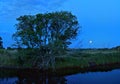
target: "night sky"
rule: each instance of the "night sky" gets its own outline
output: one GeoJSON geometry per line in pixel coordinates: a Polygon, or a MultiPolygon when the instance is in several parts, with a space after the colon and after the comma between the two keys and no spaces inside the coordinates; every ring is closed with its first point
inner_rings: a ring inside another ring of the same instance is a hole
{"type": "Polygon", "coordinates": [[[13,26],[17,23],[16,18],[22,15],[27,15],[29,14],[34,15],[34,14],[50,12],[57,11],[69,11],[76,16],[77,16],[80,26],[82,26],[79,36],[78,35],[77,39],[73,40],[73,44],[69,47],[79,48],[80,47],[86,48],[90,47],[95,48],[103,48],[108,47],[108,48],[120,45],[120,0],[46,0],[48,1],[44,0],[0,0],[0,36],[2,36],[4,44],[4,48],[5,47],[11,46],[14,42],[12,39],[12,35],[15,31],[15,26],[13,26]]]}

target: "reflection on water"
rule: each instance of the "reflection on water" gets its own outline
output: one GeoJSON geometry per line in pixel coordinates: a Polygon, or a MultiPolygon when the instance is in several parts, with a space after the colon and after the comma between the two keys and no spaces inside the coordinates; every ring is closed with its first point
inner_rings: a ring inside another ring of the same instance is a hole
{"type": "Polygon", "coordinates": [[[92,72],[81,74],[81,73],[68,76],[64,77],[67,79],[67,84],[120,84],[120,69],[116,70],[115,70],[107,72],[92,72]]]}
{"type": "Polygon", "coordinates": [[[48,77],[50,78],[44,77],[36,77],[32,78],[34,77],[31,77],[27,78],[18,78],[18,80],[16,80],[16,84],[65,84],[65,78],[63,77],[48,77]]]}
{"type": "Polygon", "coordinates": [[[16,77],[14,78],[0,78],[0,84],[66,84],[66,79],[64,77],[60,77],[48,78],[43,79],[39,78],[33,78],[31,77],[30,79],[26,78],[20,78],[16,77]]]}
{"type": "Polygon", "coordinates": [[[16,77],[15,77],[11,78],[0,78],[0,84],[17,84],[15,83],[17,79],[16,77]]]}
{"type": "Polygon", "coordinates": [[[93,72],[83,73],[79,73],[71,75],[59,76],[54,75],[54,76],[49,75],[46,73],[41,73],[28,72],[30,71],[26,72],[27,71],[23,72],[22,71],[16,72],[14,71],[9,73],[9,71],[5,70],[2,72],[0,72],[0,84],[120,84],[120,69],[115,69],[117,70],[114,70],[106,72],[93,72]],[[16,73],[13,73],[14,72],[16,73]],[[11,73],[13,74],[10,74],[11,73]]]}
{"type": "Polygon", "coordinates": [[[34,75],[30,74],[29,75],[27,74],[28,75],[24,74],[20,74],[15,77],[6,77],[0,78],[0,84],[66,84],[66,79],[64,77],[58,76],[60,77],[54,76],[49,76],[45,74],[41,73],[42,74],[37,75],[39,74],[32,74],[34,75]]]}

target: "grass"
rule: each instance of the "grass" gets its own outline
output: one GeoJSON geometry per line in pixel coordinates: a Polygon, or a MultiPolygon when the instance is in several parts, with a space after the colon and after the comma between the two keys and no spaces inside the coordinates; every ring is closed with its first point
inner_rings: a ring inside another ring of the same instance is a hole
{"type": "MultiPolygon", "coordinates": [[[[79,49],[77,50],[73,49],[75,50],[71,50],[67,51],[67,53],[63,55],[56,56],[55,59],[56,62],[55,65],[56,68],[74,67],[78,67],[83,68],[92,66],[97,65],[101,65],[113,63],[120,63],[120,51],[114,50],[79,50],[79,49]]],[[[18,67],[22,65],[20,65],[20,61],[19,56],[22,59],[23,63],[22,67],[23,66],[26,67],[32,67],[33,59],[34,61],[34,56],[31,54],[27,53],[23,51],[19,51],[19,52],[15,50],[7,50],[1,49],[0,52],[0,66],[16,66],[18,67]]],[[[29,52],[31,52],[30,50],[29,52]]]]}
{"type": "Polygon", "coordinates": [[[18,66],[17,60],[17,56],[15,55],[18,53],[11,51],[13,52],[6,50],[2,50],[1,48],[0,53],[0,66],[18,66]]]}
{"type": "Polygon", "coordinates": [[[66,56],[62,57],[64,56],[60,57],[57,57],[56,62],[57,62],[56,65],[57,68],[62,67],[71,66],[69,67],[74,66],[79,66],[81,68],[87,67],[95,65],[105,64],[114,63],[120,63],[120,52],[115,50],[103,50],[105,51],[101,50],[86,50],[82,51],[78,50],[75,52],[71,53],[66,56]]]}

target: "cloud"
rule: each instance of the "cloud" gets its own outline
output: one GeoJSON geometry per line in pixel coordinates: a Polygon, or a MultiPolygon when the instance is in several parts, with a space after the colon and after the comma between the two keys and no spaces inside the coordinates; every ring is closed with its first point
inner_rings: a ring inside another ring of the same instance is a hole
{"type": "Polygon", "coordinates": [[[0,12],[0,17],[17,17],[21,15],[28,14],[34,14],[44,12],[55,10],[62,5],[65,1],[61,0],[48,0],[50,1],[42,0],[6,0],[8,1],[4,0],[1,0],[0,3],[0,10],[1,14],[0,12]]]}

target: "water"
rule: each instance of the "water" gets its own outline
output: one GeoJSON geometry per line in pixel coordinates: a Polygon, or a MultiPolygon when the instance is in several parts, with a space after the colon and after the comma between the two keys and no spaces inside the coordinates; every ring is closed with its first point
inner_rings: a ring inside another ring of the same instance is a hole
{"type": "Polygon", "coordinates": [[[60,76],[49,76],[45,74],[41,73],[43,74],[33,74],[33,71],[32,73],[30,72],[31,74],[26,73],[28,72],[23,73],[19,73],[18,75],[18,72],[14,74],[13,73],[12,71],[12,75],[8,75],[8,71],[7,74],[6,73],[4,77],[3,73],[0,77],[0,84],[120,84],[120,69],[115,69],[117,70],[114,70],[106,72],[95,72],[79,73],[70,75],[60,76]]]}
{"type": "Polygon", "coordinates": [[[69,76],[65,76],[66,80],[67,80],[67,84],[120,84],[120,69],[116,70],[115,70],[107,72],[92,72],[81,74],[82,73],[76,74],[74,74],[69,76]]]}

